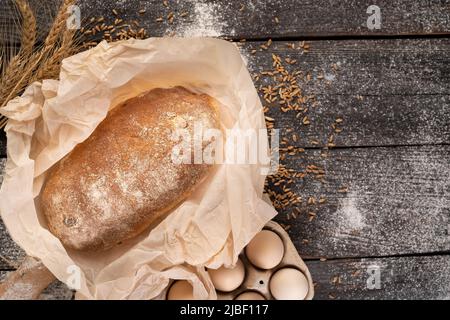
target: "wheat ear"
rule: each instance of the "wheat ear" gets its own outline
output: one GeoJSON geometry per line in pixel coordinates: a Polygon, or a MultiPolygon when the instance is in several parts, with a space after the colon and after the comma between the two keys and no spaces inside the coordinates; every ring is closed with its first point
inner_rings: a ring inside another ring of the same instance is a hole
{"type": "Polygon", "coordinates": [[[15,3],[22,16],[21,39],[22,41],[21,48],[17,54],[12,58],[5,69],[0,82],[1,87],[0,90],[0,96],[2,107],[5,102],[6,96],[10,94],[12,89],[19,79],[20,79],[23,68],[31,54],[36,40],[36,20],[32,11],[27,1],[25,0],[15,0],[15,3]]]}

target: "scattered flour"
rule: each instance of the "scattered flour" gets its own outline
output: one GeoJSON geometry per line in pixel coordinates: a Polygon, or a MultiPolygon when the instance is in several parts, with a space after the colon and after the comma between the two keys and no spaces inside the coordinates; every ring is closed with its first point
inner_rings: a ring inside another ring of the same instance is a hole
{"type": "Polygon", "coordinates": [[[19,283],[21,282],[13,284],[10,288],[9,287],[3,295],[1,300],[15,300],[19,297],[23,299],[31,299],[34,292],[34,288],[32,284],[24,283],[19,283]]]}
{"type": "Polygon", "coordinates": [[[181,30],[176,30],[176,34],[183,37],[199,37],[203,36],[216,37],[223,35],[223,31],[227,26],[226,20],[222,19],[221,12],[222,3],[214,3],[202,1],[189,0],[193,7],[193,11],[191,15],[193,17],[193,21],[188,24],[184,24],[180,26],[181,30]]]}
{"type": "Polygon", "coordinates": [[[366,226],[363,213],[358,209],[357,198],[358,200],[358,194],[354,191],[350,191],[345,198],[339,200],[338,210],[335,216],[339,217],[338,224],[338,229],[342,231],[342,230],[355,231],[360,231],[366,226]]]}
{"type": "Polygon", "coordinates": [[[110,217],[112,214],[112,209],[107,190],[108,190],[106,176],[100,176],[96,181],[89,186],[88,192],[88,196],[93,204],[95,204],[101,211],[104,215],[110,217]]]}

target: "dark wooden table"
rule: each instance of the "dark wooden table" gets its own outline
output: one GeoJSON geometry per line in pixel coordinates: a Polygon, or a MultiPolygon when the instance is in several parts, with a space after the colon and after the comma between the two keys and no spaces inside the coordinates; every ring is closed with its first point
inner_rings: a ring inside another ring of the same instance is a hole
{"type": "MultiPolygon", "coordinates": [[[[450,0],[351,0],[221,1],[123,1],[85,0],[80,3],[81,15],[101,17],[114,22],[114,8],[125,21],[136,20],[152,36],[209,36],[225,38],[236,42],[264,99],[263,89],[278,84],[264,72],[273,70],[273,54],[280,57],[290,73],[301,72],[303,80],[299,82],[303,95],[312,97],[305,104],[308,125],[292,111],[283,112],[278,101],[263,101],[268,117],[273,118],[274,126],[282,130],[282,136],[290,139],[294,133],[299,137],[295,143],[302,151],[286,157],[282,164],[298,172],[303,172],[313,165],[323,170],[323,179],[308,175],[293,182],[290,188],[303,199],[302,205],[281,207],[276,220],[286,227],[298,250],[307,263],[315,282],[317,299],[450,299],[450,0]],[[368,29],[366,8],[376,4],[381,10],[381,29],[368,29]],[[379,287],[371,281],[379,275],[379,287]],[[342,131],[336,132],[336,123],[342,131]]],[[[25,254],[10,238],[0,222],[0,279],[16,268],[25,254]]],[[[72,293],[60,283],[55,283],[44,293],[43,298],[71,299],[72,293]]],[[[6,154],[4,133],[0,142],[0,167],[4,166],[6,154]]],[[[8,21],[7,9],[2,9],[0,21],[8,21]]],[[[39,25],[44,30],[48,19],[43,14],[39,25]]],[[[272,183],[270,189],[277,190],[272,183]]]]}

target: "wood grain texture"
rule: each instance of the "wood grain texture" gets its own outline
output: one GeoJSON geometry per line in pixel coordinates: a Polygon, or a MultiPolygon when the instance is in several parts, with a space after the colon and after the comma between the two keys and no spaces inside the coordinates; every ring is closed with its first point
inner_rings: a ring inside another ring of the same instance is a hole
{"type": "Polygon", "coordinates": [[[142,26],[153,36],[161,36],[174,34],[180,36],[218,36],[237,39],[246,38],[259,39],[263,38],[352,36],[395,35],[419,35],[442,34],[450,32],[450,1],[424,0],[419,1],[407,0],[390,1],[386,0],[347,0],[338,2],[331,0],[290,0],[286,1],[264,0],[222,1],[218,0],[184,1],[168,1],[168,6],[163,6],[163,1],[155,0],[142,2],[126,1],[83,0],[79,2],[82,14],[88,17],[92,15],[110,17],[113,9],[117,10],[121,18],[140,21],[142,26]],[[379,5],[381,12],[381,30],[371,30],[366,26],[369,15],[365,12],[370,5],[379,5]],[[171,23],[167,17],[172,11],[175,17],[171,23]],[[157,18],[163,18],[163,22],[156,22],[157,18]],[[138,14],[143,8],[146,13],[138,14]]]}
{"type": "MultiPolygon", "coordinates": [[[[25,252],[12,240],[3,222],[0,217],[0,270],[12,270],[18,267],[25,256],[25,252]]],[[[4,167],[7,159],[2,158],[4,159],[0,159],[0,185],[3,181],[4,167]]]]}
{"type": "MultiPolygon", "coordinates": [[[[315,300],[338,299],[450,299],[450,255],[437,255],[432,256],[350,259],[329,260],[325,261],[310,260],[306,262],[311,273],[315,284],[315,300]],[[380,271],[380,289],[370,289],[366,286],[370,276],[369,271],[378,268],[380,271]]],[[[56,281],[41,294],[40,299],[57,299],[64,300],[73,299],[73,292],[60,281],[56,281]]],[[[0,283],[7,274],[11,271],[0,271],[0,283]]]]}
{"type": "Polygon", "coordinates": [[[308,175],[302,179],[296,179],[290,187],[292,191],[302,196],[303,202],[300,208],[302,212],[296,219],[287,220],[287,215],[294,211],[291,207],[281,210],[275,220],[290,226],[289,233],[302,257],[320,257],[335,258],[398,255],[450,251],[450,146],[440,146],[331,149],[328,157],[320,160],[319,150],[307,150],[303,154],[286,158],[285,165],[299,172],[304,172],[307,165],[313,164],[325,169],[324,183],[312,178],[308,175]],[[308,205],[307,200],[311,195],[317,198],[322,195],[326,200],[325,204],[308,205]],[[308,212],[314,212],[316,216],[310,223],[308,212]],[[348,188],[347,192],[339,192],[342,187],[348,188]]]}
{"type": "MultiPolygon", "coordinates": [[[[305,74],[311,74],[312,80],[307,82],[298,81],[304,95],[314,95],[317,102],[315,108],[306,103],[311,124],[304,126],[294,111],[283,113],[276,103],[263,103],[269,107],[268,115],[275,119],[275,127],[280,129],[293,128],[301,137],[301,147],[316,147],[313,142],[317,140],[320,145],[325,145],[331,131],[330,127],[339,116],[343,119],[342,132],[336,136],[335,142],[336,146],[377,146],[431,144],[450,143],[450,54],[450,39],[420,39],[420,40],[320,41],[310,41],[311,50],[306,54],[301,50],[288,48],[287,44],[292,42],[275,42],[266,50],[260,50],[261,42],[240,44],[239,46],[251,72],[255,74],[272,69],[272,54],[279,55],[283,61],[287,58],[298,60],[295,65],[283,64],[290,72],[301,71],[305,74]],[[320,74],[324,76],[323,80],[316,79],[320,74]],[[333,70],[333,65],[339,66],[337,70],[333,70]],[[252,50],[258,50],[252,55],[252,50]]],[[[254,84],[259,88],[276,84],[271,77],[262,77],[254,84]]],[[[5,156],[6,152],[5,136],[3,131],[0,135],[0,155],[5,156]]]]}
{"type": "MultiPolygon", "coordinates": [[[[319,257],[336,258],[366,256],[379,256],[450,251],[450,146],[435,146],[383,148],[331,149],[327,158],[321,158],[319,150],[307,149],[305,153],[287,158],[284,164],[289,168],[302,172],[307,165],[313,164],[325,168],[325,184],[307,176],[296,180],[291,189],[301,196],[304,203],[300,207],[302,214],[295,219],[287,220],[286,216],[292,212],[292,207],[281,210],[275,220],[290,226],[289,233],[302,257],[319,257]],[[306,201],[309,196],[323,196],[326,200],[325,204],[307,206],[306,201]],[[308,212],[316,212],[316,218],[309,222],[308,212]],[[344,185],[349,190],[344,193],[339,191],[344,185]]],[[[23,253],[12,241],[0,223],[1,253],[9,261],[17,261],[23,257],[23,253]]],[[[3,262],[3,268],[9,267],[3,262]]]]}
{"type": "Polygon", "coordinates": [[[24,251],[12,240],[3,222],[0,217],[0,270],[12,270],[18,267],[26,255],[24,251]]]}
{"type": "Polygon", "coordinates": [[[327,261],[306,261],[316,285],[315,290],[315,299],[321,300],[325,299],[382,299],[387,300],[398,299],[415,300],[442,299],[446,300],[450,299],[450,255],[437,255],[433,256],[403,257],[382,258],[350,259],[327,261]],[[379,289],[373,287],[369,272],[378,268],[380,272],[380,285],[379,289]],[[368,281],[371,285],[367,286],[368,281]]]}
{"type": "MultiPolygon", "coordinates": [[[[263,100],[263,104],[269,107],[268,115],[275,119],[275,128],[292,128],[302,137],[301,146],[313,147],[312,140],[317,140],[320,145],[325,145],[331,132],[331,126],[338,117],[343,119],[342,132],[337,135],[334,143],[338,146],[376,146],[450,143],[450,54],[450,40],[436,39],[420,40],[383,40],[309,41],[310,49],[306,55],[296,42],[296,49],[288,48],[287,44],[292,42],[275,42],[266,50],[260,50],[261,43],[244,43],[240,45],[242,54],[247,60],[250,71],[256,75],[273,70],[272,54],[278,55],[282,59],[284,67],[292,74],[300,70],[304,76],[304,80],[298,82],[304,96],[314,95],[316,103],[314,108],[311,103],[304,104],[310,110],[306,113],[311,123],[306,126],[301,123],[302,117],[296,118],[298,111],[281,112],[279,101],[269,103],[263,100]],[[289,65],[284,59],[297,60],[296,65],[289,65]],[[311,81],[305,79],[309,73],[311,81]]],[[[259,80],[254,82],[257,88],[274,86],[279,82],[268,76],[260,76],[259,80]]]]}
{"type": "MultiPolygon", "coordinates": [[[[108,22],[114,22],[112,11],[114,8],[120,13],[120,17],[127,20],[138,20],[151,36],[177,35],[182,36],[218,36],[236,39],[249,38],[254,39],[294,37],[298,38],[348,36],[382,36],[450,34],[450,0],[398,0],[394,1],[382,0],[347,0],[338,2],[331,0],[290,0],[286,1],[264,0],[248,0],[227,2],[218,0],[184,1],[168,1],[168,6],[164,6],[161,0],[139,1],[87,0],[79,0],[82,19],[87,20],[93,16],[97,17],[104,16],[108,22]],[[381,29],[370,30],[367,26],[367,20],[369,16],[366,12],[369,5],[376,5],[380,7],[382,20],[381,29]],[[175,17],[171,23],[167,17],[172,11],[175,17]],[[138,14],[143,8],[146,13],[138,14]],[[157,22],[157,18],[162,18],[162,22],[157,22]]],[[[52,17],[48,4],[42,7],[42,1],[30,0],[31,5],[37,9],[41,30],[47,29],[52,17]]],[[[0,25],[12,25],[10,0],[2,0],[2,9],[0,13],[0,25]]],[[[11,37],[20,40],[16,31],[11,37]]],[[[41,31],[41,39],[45,31],[41,31]]],[[[51,4],[59,1],[52,0],[51,4]]]]}

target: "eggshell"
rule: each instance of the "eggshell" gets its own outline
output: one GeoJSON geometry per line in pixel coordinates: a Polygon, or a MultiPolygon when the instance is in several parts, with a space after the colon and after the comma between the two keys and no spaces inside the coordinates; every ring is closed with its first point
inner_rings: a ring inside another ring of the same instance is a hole
{"type": "Polygon", "coordinates": [[[221,267],[218,269],[207,269],[215,288],[220,291],[227,292],[234,290],[240,286],[244,280],[245,276],[245,268],[243,263],[239,258],[235,266],[236,267],[231,268],[221,267]]]}
{"type": "Polygon", "coordinates": [[[283,268],[276,271],[272,276],[269,285],[270,291],[273,297],[278,300],[303,300],[307,296],[309,287],[307,279],[304,274],[297,269],[293,268],[283,268]]]}
{"type": "Polygon", "coordinates": [[[271,269],[278,265],[283,258],[284,254],[284,247],[282,239],[278,236],[275,232],[267,230],[262,230],[253,238],[247,246],[245,250],[246,255],[249,261],[255,266],[262,269],[271,269]]]}
{"type": "Polygon", "coordinates": [[[247,291],[238,295],[235,299],[236,300],[266,300],[264,296],[261,294],[257,292],[253,291],[247,291]]]}
{"type": "Polygon", "coordinates": [[[167,294],[167,300],[194,300],[193,292],[193,288],[191,284],[186,280],[178,280],[173,283],[169,290],[167,294]]]}

